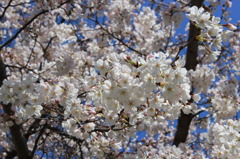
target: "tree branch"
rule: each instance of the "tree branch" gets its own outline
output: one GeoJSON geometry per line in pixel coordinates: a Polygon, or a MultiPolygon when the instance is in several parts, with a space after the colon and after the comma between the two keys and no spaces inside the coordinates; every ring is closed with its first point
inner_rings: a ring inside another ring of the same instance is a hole
{"type": "Polygon", "coordinates": [[[38,136],[35,141],[34,147],[31,154],[31,158],[33,158],[35,153],[38,146],[38,143],[40,139],[44,133],[47,126],[47,122],[46,122],[42,129],[40,131],[38,136]]]}
{"type": "Polygon", "coordinates": [[[10,0],[6,7],[5,7],[3,12],[1,16],[0,15],[0,20],[1,22],[7,10],[10,6],[13,0],[10,0]]]}
{"type": "Polygon", "coordinates": [[[44,10],[40,12],[33,17],[24,25],[17,31],[17,33],[8,40],[2,45],[0,46],[0,50],[2,50],[2,48],[6,46],[12,42],[15,38],[17,38],[18,35],[30,24],[38,17],[43,14],[48,12],[48,10],[44,10]]]}
{"type": "Polygon", "coordinates": [[[3,62],[2,57],[1,59],[1,54],[0,57],[0,88],[2,86],[3,82],[3,80],[7,78],[6,72],[6,68],[4,63],[3,62]]]}
{"type": "MultiPolygon", "coordinates": [[[[3,48],[3,47],[7,46],[9,44],[15,39],[16,39],[19,34],[30,24],[38,17],[41,15],[46,13],[50,11],[48,10],[43,10],[31,18],[28,22],[21,27],[14,36],[13,36],[2,45],[0,47],[0,52],[3,48]]],[[[66,0],[66,1],[60,4],[57,8],[58,8],[67,3],[71,1],[72,0],[66,0]]]]}

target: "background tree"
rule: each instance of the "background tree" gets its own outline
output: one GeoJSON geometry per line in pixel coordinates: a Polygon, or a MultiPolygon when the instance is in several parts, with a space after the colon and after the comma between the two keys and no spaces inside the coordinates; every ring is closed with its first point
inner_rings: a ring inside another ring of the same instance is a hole
{"type": "Polygon", "coordinates": [[[202,158],[206,157],[219,158],[229,158],[238,157],[240,153],[240,125],[237,113],[239,109],[239,67],[240,63],[239,24],[231,24],[228,10],[233,3],[228,0],[174,0],[94,0],[2,0],[0,4],[0,54],[0,90],[1,112],[0,149],[2,158],[12,158],[16,157],[20,159],[37,158],[137,158],[202,158]],[[189,21],[185,28],[189,35],[178,29],[184,22],[185,14],[189,21]],[[222,12],[219,18],[213,15],[219,6],[222,12]]]}

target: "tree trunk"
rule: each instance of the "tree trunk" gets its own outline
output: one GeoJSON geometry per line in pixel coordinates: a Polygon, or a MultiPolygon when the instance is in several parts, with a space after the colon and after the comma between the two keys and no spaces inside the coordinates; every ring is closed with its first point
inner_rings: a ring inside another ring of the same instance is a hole
{"type": "MultiPolygon", "coordinates": [[[[199,28],[197,28],[194,24],[190,23],[190,27],[188,39],[189,44],[187,49],[186,62],[185,67],[187,70],[191,70],[192,68],[194,71],[198,63],[197,59],[198,55],[198,40],[195,38],[201,33],[199,28]]],[[[181,143],[187,142],[186,141],[189,129],[189,127],[194,116],[193,114],[184,114],[183,110],[182,112],[181,110],[180,118],[179,116],[177,129],[173,143],[173,145],[177,146],[181,143]]],[[[203,5],[203,1],[205,0],[191,0],[191,6],[196,6],[199,8],[203,5]]],[[[188,102],[192,103],[193,102],[192,99],[188,102]]],[[[193,93],[193,90],[190,92],[193,93]]]]}

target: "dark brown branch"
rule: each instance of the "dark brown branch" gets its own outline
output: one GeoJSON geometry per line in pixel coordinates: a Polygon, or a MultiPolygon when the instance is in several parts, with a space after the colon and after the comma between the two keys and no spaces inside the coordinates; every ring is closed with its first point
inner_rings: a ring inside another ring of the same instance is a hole
{"type": "Polygon", "coordinates": [[[10,0],[7,6],[5,7],[3,12],[1,16],[0,15],[0,20],[1,22],[7,10],[10,6],[13,0],[10,0]]]}
{"type": "MultiPolygon", "coordinates": [[[[28,22],[21,27],[14,36],[13,36],[2,45],[0,47],[0,52],[3,48],[4,47],[11,43],[14,39],[16,39],[21,32],[29,26],[27,25],[30,25],[35,19],[41,15],[46,13],[50,11],[48,10],[43,10],[31,18],[28,22]]],[[[60,4],[57,8],[58,8],[67,3],[71,1],[72,0],[68,0],[60,4]]]]}
{"type": "Polygon", "coordinates": [[[47,129],[51,130],[51,131],[60,135],[61,136],[63,136],[69,139],[71,139],[77,142],[81,143],[85,140],[82,140],[76,137],[72,136],[57,128],[49,126],[47,126],[47,129]]]}
{"type": "Polygon", "coordinates": [[[2,60],[1,55],[0,58],[0,88],[2,86],[3,82],[3,80],[7,78],[6,72],[6,68],[5,65],[2,60]]]}
{"type": "MultiPolygon", "coordinates": [[[[196,27],[192,22],[190,25],[190,27],[188,40],[189,44],[187,49],[186,62],[185,67],[187,70],[191,70],[192,68],[194,71],[198,63],[197,59],[198,55],[198,40],[195,38],[201,34],[200,29],[196,27]]],[[[187,142],[186,141],[188,135],[189,127],[194,116],[192,113],[188,114],[184,114],[184,113],[181,109],[181,113],[180,116],[178,120],[178,124],[177,129],[173,143],[173,145],[177,146],[181,143],[187,142]]],[[[203,5],[203,1],[205,0],[191,0],[191,4],[192,6],[196,6],[199,8],[203,5]]],[[[192,103],[193,101],[192,99],[188,102],[192,103]]],[[[193,89],[191,92],[192,95],[193,91],[193,89]]]]}
{"type": "Polygon", "coordinates": [[[38,146],[38,143],[40,139],[44,133],[47,126],[47,122],[46,122],[42,129],[41,129],[37,138],[35,141],[34,147],[31,154],[31,158],[33,158],[35,153],[38,146]]]}
{"type": "Polygon", "coordinates": [[[1,49],[11,43],[14,39],[16,39],[21,32],[30,24],[38,17],[43,14],[48,12],[48,10],[44,10],[40,12],[33,17],[24,25],[17,31],[17,33],[8,40],[2,45],[0,46],[0,50],[3,50],[1,49]]]}

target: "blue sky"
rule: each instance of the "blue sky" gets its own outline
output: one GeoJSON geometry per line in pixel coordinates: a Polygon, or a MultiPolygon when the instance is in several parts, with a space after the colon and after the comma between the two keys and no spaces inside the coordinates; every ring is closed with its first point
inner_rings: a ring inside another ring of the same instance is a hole
{"type": "Polygon", "coordinates": [[[232,0],[232,8],[228,10],[231,11],[231,16],[230,17],[232,18],[231,22],[234,23],[238,23],[236,22],[240,20],[240,0],[232,0]]]}

